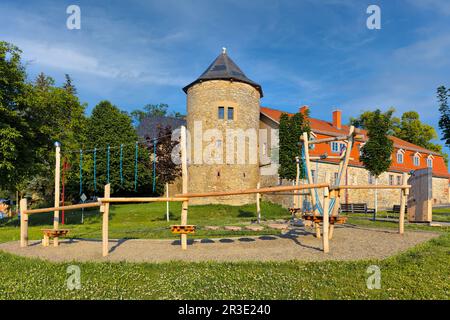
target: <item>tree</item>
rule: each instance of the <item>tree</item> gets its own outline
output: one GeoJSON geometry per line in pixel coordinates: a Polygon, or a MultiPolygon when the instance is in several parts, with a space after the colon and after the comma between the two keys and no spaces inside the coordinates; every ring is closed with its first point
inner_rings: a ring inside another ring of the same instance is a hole
{"type": "MultiPolygon", "coordinates": [[[[281,179],[296,179],[296,165],[295,158],[297,157],[301,158],[301,153],[299,145],[300,137],[304,132],[310,132],[309,123],[307,119],[308,114],[297,113],[291,117],[284,113],[280,116],[279,135],[279,164],[278,173],[281,179]]],[[[303,178],[303,163],[300,161],[300,177],[303,178]]]]}
{"type": "MultiPolygon", "coordinates": [[[[172,183],[175,179],[181,175],[181,166],[176,164],[172,160],[172,152],[174,148],[178,145],[179,141],[172,141],[172,128],[169,124],[165,126],[159,126],[158,129],[157,141],[156,156],[156,171],[157,191],[160,195],[163,191],[166,183],[172,183]]],[[[148,136],[146,138],[148,147],[150,153],[153,153],[153,141],[152,137],[148,136]]]]}
{"type": "MultiPolygon", "coordinates": [[[[352,125],[356,127],[357,128],[367,129],[368,123],[372,120],[375,115],[375,111],[366,111],[356,118],[350,117],[350,125],[352,125]]],[[[395,111],[395,108],[391,107],[385,113],[385,115],[391,119],[395,111]]],[[[393,121],[390,121],[389,130],[388,129],[388,134],[392,135],[394,134],[393,125],[393,121]]]]}
{"type": "Polygon", "coordinates": [[[393,141],[387,136],[391,126],[391,119],[392,113],[389,111],[383,114],[378,108],[372,115],[365,120],[365,126],[368,132],[368,140],[361,149],[362,153],[360,159],[363,163],[365,167],[373,176],[377,177],[389,169],[391,162],[391,155],[393,151],[393,141]]]}
{"type": "MultiPolygon", "coordinates": [[[[35,155],[34,162],[31,166],[33,169],[33,173],[28,175],[24,185],[28,191],[43,199],[50,200],[54,191],[54,183],[53,179],[54,175],[55,156],[54,142],[57,141],[62,144],[63,162],[72,163],[76,162],[76,155],[73,153],[65,153],[66,150],[79,149],[84,141],[86,120],[84,112],[85,106],[80,103],[77,97],[63,88],[54,86],[54,79],[41,73],[32,84],[30,83],[25,86],[25,92],[19,99],[20,103],[25,109],[30,111],[23,116],[29,121],[29,130],[34,134],[35,142],[32,147],[33,154],[35,155]]],[[[68,176],[75,175],[75,172],[69,171],[68,176]]]]}
{"type": "Polygon", "coordinates": [[[30,125],[33,111],[28,109],[22,102],[24,95],[26,95],[28,86],[25,81],[26,77],[25,69],[21,62],[21,50],[15,46],[6,42],[0,41],[0,188],[4,189],[15,190],[17,185],[26,177],[32,174],[35,168],[33,165],[37,159],[35,152],[35,146],[40,143],[36,138],[34,133],[30,125]]]}
{"type": "Polygon", "coordinates": [[[47,90],[56,83],[54,81],[51,77],[46,76],[42,71],[41,73],[39,73],[35,80],[35,87],[41,90],[47,90]]]}
{"type": "MultiPolygon", "coordinates": [[[[433,127],[420,121],[420,115],[415,111],[407,111],[402,114],[401,118],[393,117],[392,116],[395,111],[395,108],[389,108],[385,115],[391,119],[387,133],[398,138],[436,152],[442,153],[442,146],[431,141],[437,138],[437,133],[433,127]]],[[[374,112],[370,111],[366,111],[356,118],[350,118],[350,123],[356,127],[367,129],[367,122],[371,120],[374,116],[374,112]]]]}
{"type": "Polygon", "coordinates": [[[77,95],[77,90],[75,86],[73,85],[73,81],[69,74],[65,74],[65,78],[66,80],[63,86],[63,87],[68,93],[73,95],[77,95]]]}
{"type": "Polygon", "coordinates": [[[438,97],[440,117],[439,122],[439,127],[442,132],[442,136],[441,140],[448,146],[450,146],[450,109],[448,103],[448,98],[450,95],[450,88],[448,89],[444,86],[440,86],[437,90],[437,97],[438,97]]]}
{"type": "Polygon", "coordinates": [[[440,145],[432,143],[431,140],[437,139],[437,134],[434,128],[427,124],[421,122],[419,115],[416,111],[409,111],[402,114],[401,118],[392,118],[394,136],[409,142],[433,151],[439,152],[443,149],[440,145]]]}

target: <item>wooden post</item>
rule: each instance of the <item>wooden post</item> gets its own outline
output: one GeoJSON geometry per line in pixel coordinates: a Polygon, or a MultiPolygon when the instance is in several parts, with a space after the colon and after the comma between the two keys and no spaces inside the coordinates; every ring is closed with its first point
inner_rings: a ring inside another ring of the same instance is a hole
{"type": "Polygon", "coordinates": [[[329,189],[330,188],[326,187],[323,190],[324,201],[323,202],[323,222],[322,226],[323,230],[323,235],[322,239],[323,245],[323,249],[324,253],[328,253],[329,251],[329,189]]]}
{"type": "MultiPolygon", "coordinates": [[[[341,204],[337,201],[340,201],[340,196],[339,198],[340,190],[332,190],[330,193],[330,199],[336,199],[335,202],[335,204],[331,216],[332,218],[336,212],[336,216],[338,211],[337,209],[336,211],[336,206],[338,206],[341,204]]],[[[334,224],[330,224],[329,227],[329,231],[328,238],[330,241],[333,237],[334,231],[334,224]]]]}
{"type": "MultiPolygon", "coordinates": [[[[182,168],[182,193],[187,195],[188,191],[188,179],[187,156],[187,144],[186,131],[186,127],[182,126],[181,131],[180,143],[182,168]]],[[[182,204],[181,221],[181,225],[187,225],[188,201],[183,201],[182,204]]],[[[182,250],[187,250],[187,234],[181,234],[181,242],[182,250]]]]}
{"type": "Polygon", "coordinates": [[[28,199],[24,198],[20,200],[20,206],[19,211],[20,209],[20,247],[24,247],[28,246],[28,214],[24,213],[27,209],[27,200],[28,199]]]}
{"type": "MultiPolygon", "coordinates": [[[[61,146],[59,142],[55,142],[55,182],[54,189],[55,187],[54,198],[54,205],[55,207],[59,207],[60,201],[60,165],[61,155],[60,150],[61,146]]],[[[55,210],[54,213],[53,229],[58,230],[59,226],[59,210],[55,210]]],[[[58,237],[54,237],[54,245],[56,248],[59,244],[59,239],[58,237]]]]}
{"type": "MultiPolygon", "coordinates": [[[[187,225],[187,221],[188,205],[188,201],[183,201],[182,204],[181,223],[182,226],[187,225]]],[[[187,234],[182,233],[181,236],[181,242],[182,250],[187,250],[187,234]]]]}
{"type": "MultiPolygon", "coordinates": [[[[309,155],[309,151],[308,134],[304,132],[302,137],[304,150],[305,158],[306,169],[308,181],[309,184],[313,184],[312,177],[310,161],[309,155]]],[[[317,208],[316,203],[317,199],[316,199],[314,190],[312,188],[310,191],[311,197],[311,201],[313,208],[314,214],[318,213],[317,212],[317,208]]]]}
{"type": "MultiPolygon", "coordinates": [[[[103,212],[102,231],[102,253],[103,257],[104,257],[108,256],[109,250],[109,245],[108,247],[109,239],[109,210],[110,204],[109,202],[102,204],[103,208],[103,212]]],[[[110,198],[110,184],[106,184],[104,188],[104,198],[110,198]]]]}
{"type": "Polygon", "coordinates": [[[405,187],[407,186],[407,174],[403,172],[402,182],[402,186],[406,188],[401,189],[401,195],[399,221],[399,234],[403,234],[404,232],[404,224],[405,214],[406,202],[408,191],[409,190],[405,187]]]}
{"type": "MultiPolygon", "coordinates": [[[[168,223],[170,219],[169,218],[169,201],[167,201],[166,204],[166,217],[168,223]]],[[[169,198],[169,185],[170,184],[166,183],[166,198],[169,198]]]]}
{"type": "MultiPolygon", "coordinates": [[[[256,203],[257,219],[257,221],[258,225],[261,221],[261,217],[260,202],[261,195],[260,193],[256,193],[256,203]]],[[[260,189],[260,182],[258,182],[257,185],[257,189],[260,189]]]]}
{"type": "MultiPolygon", "coordinates": [[[[299,185],[300,175],[300,164],[299,157],[297,157],[295,158],[296,162],[296,176],[295,185],[297,186],[299,185]]],[[[294,208],[296,208],[296,209],[300,207],[299,194],[298,196],[299,191],[295,191],[294,194],[294,199],[293,204],[294,202],[294,208]]]]}

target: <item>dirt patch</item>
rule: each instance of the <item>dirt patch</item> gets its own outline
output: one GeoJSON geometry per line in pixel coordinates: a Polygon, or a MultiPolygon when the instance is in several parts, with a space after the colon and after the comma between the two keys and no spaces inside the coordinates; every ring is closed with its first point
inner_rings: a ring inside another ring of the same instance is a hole
{"type": "Polygon", "coordinates": [[[438,236],[438,234],[429,232],[415,232],[409,231],[400,236],[395,230],[386,230],[346,226],[339,226],[335,228],[334,237],[330,242],[330,253],[324,254],[321,250],[322,246],[321,240],[314,237],[313,232],[300,228],[294,228],[279,236],[239,237],[233,237],[218,239],[201,239],[189,240],[188,251],[182,251],[178,240],[111,240],[109,244],[111,254],[105,258],[101,257],[102,245],[100,240],[91,240],[77,239],[60,241],[60,247],[42,247],[39,241],[30,241],[30,245],[26,248],[20,248],[18,241],[0,244],[0,250],[26,257],[36,257],[52,261],[118,261],[141,262],[158,262],[174,260],[195,261],[277,261],[295,260],[310,261],[336,260],[382,259],[405,250],[409,248],[438,236]]]}

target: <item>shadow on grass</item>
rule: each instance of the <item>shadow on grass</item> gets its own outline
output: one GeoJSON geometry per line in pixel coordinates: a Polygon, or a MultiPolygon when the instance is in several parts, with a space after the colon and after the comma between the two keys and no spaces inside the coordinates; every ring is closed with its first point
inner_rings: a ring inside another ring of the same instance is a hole
{"type": "Polygon", "coordinates": [[[242,210],[240,209],[237,216],[242,218],[245,217],[247,218],[252,217],[256,217],[256,216],[255,212],[248,211],[242,210]]]}
{"type": "MultiPolygon", "coordinates": [[[[159,221],[167,221],[167,217],[165,212],[164,214],[160,216],[150,220],[150,221],[154,222],[159,221]]],[[[169,220],[171,221],[175,221],[180,219],[180,216],[173,213],[174,212],[169,211],[169,220]]]]}

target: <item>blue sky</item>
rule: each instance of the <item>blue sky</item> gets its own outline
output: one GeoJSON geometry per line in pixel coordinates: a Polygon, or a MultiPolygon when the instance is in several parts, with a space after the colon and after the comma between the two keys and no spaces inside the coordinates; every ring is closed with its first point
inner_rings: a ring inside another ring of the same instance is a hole
{"type": "Polygon", "coordinates": [[[82,102],[88,103],[88,113],[101,99],[108,99],[125,110],[131,111],[148,103],[168,103],[173,111],[185,112],[185,93],[180,89],[200,75],[225,46],[233,60],[242,68],[249,78],[261,84],[265,94],[262,105],[293,112],[300,106],[305,104],[310,106],[313,118],[331,119],[331,110],[337,107],[343,110],[344,120],[367,109],[395,107],[398,111],[416,110],[427,123],[437,127],[438,115],[435,90],[440,85],[450,86],[450,0],[392,0],[388,1],[340,0],[306,0],[300,1],[252,0],[76,1],[38,1],[2,0],[0,4],[0,39],[14,43],[22,49],[30,79],[42,71],[61,83],[66,72],[74,78],[82,102]],[[382,30],[366,29],[367,8],[371,3],[381,6],[382,30]],[[71,3],[81,7],[81,30],[66,29],[66,9],[71,3]]]}

